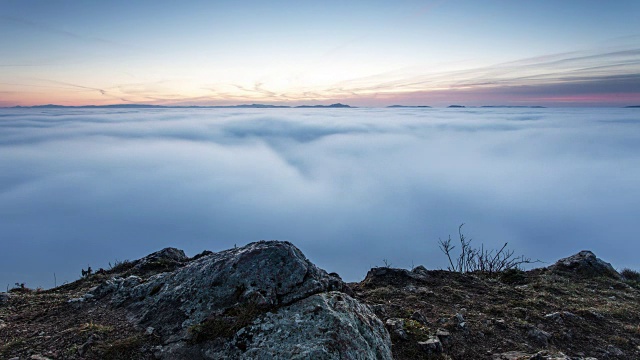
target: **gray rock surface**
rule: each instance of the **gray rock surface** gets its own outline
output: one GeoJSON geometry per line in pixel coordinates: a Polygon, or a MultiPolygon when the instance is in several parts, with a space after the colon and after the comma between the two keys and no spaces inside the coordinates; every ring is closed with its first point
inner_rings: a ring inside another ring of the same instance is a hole
{"type": "Polygon", "coordinates": [[[50,358],[43,356],[39,354],[34,354],[29,357],[29,359],[34,360],[51,360],[50,358]]]}
{"type": "Polygon", "coordinates": [[[409,337],[404,327],[404,320],[399,318],[389,318],[391,319],[387,319],[385,324],[386,326],[389,330],[391,332],[401,339],[406,340],[408,340],[409,337]]]}
{"type": "Polygon", "coordinates": [[[445,344],[449,341],[451,334],[450,336],[450,332],[447,331],[442,329],[438,329],[436,332],[436,337],[444,344],[445,344]]]}
{"type": "Polygon", "coordinates": [[[1,292],[0,295],[0,306],[4,305],[6,302],[7,304],[11,295],[8,293],[1,292]]]}
{"type": "Polygon", "coordinates": [[[392,359],[390,338],[382,323],[368,308],[346,294],[338,292],[328,292],[314,295],[273,312],[267,313],[259,317],[250,325],[238,331],[232,339],[222,345],[214,341],[194,346],[184,342],[175,343],[159,348],[155,356],[162,359],[188,358],[193,359],[280,359],[392,359]]]}
{"type": "Polygon", "coordinates": [[[429,323],[428,319],[420,312],[419,311],[415,311],[411,316],[411,319],[417,321],[421,324],[425,325],[429,323]]]}
{"type": "Polygon", "coordinates": [[[391,342],[382,322],[364,305],[347,295],[339,292],[317,294],[262,317],[243,332],[235,341],[248,349],[240,357],[247,359],[279,358],[284,359],[391,359],[391,342]]]}
{"type": "Polygon", "coordinates": [[[578,253],[563,259],[558,260],[555,264],[548,267],[552,272],[561,274],[566,273],[574,273],[578,275],[589,277],[604,276],[618,279],[622,276],[614,269],[612,265],[596,257],[594,253],[587,250],[583,250],[578,253]]]}
{"type": "Polygon", "coordinates": [[[551,337],[551,334],[536,327],[532,327],[526,332],[529,337],[540,345],[545,347],[548,346],[549,341],[551,337]]]}
{"type": "Polygon", "coordinates": [[[129,312],[132,321],[142,329],[151,327],[163,339],[163,345],[156,348],[155,355],[165,359],[181,358],[206,359],[242,358],[253,359],[299,358],[336,359],[391,359],[389,336],[382,323],[368,307],[341,292],[346,286],[339,277],[328,274],[314,265],[291,243],[275,241],[260,241],[246,246],[206,255],[187,262],[178,253],[174,261],[185,263],[173,271],[156,274],[145,280],[135,276],[111,279],[91,291],[95,299],[108,299],[113,306],[122,306],[129,312]],[[220,321],[234,322],[239,317],[238,313],[250,307],[261,310],[230,337],[216,335],[194,341],[194,329],[220,321]]]}
{"type": "Polygon", "coordinates": [[[582,318],[570,312],[566,311],[561,311],[559,312],[550,313],[545,315],[544,314],[544,318],[550,320],[563,324],[565,320],[578,320],[582,318]]]}
{"type": "Polygon", "coordinates": [[[432,337],[426,341],[422,342],[418,342],[418,345],[422,351],[426,352],[428,354],[440,354],[443,352],[443,348],[442,344],[438,338],[436,337],[432,337]]]}
{"type": "Polygon", "coordinates": [[[464,329],[466,326],[466,322],[462,314],[460,313],[456,313],[453,319],[459,328],[464,329]]]}
{"type": "Polygon", "coordinates": [[[555,352],[541,351],[534,354],[529,354],[524,352],[518,351],[510,351],[505,353],[495,354],[492,355],[492,360],[598,360],[590,357],[570,357],[566,355],[561,352],[555,352]]]}
{"type": "Polygon", "coordinates": [[[423,266],[419,266],[410,271],[405,269],[401,269],[386,267],[376,267],[369,270],[365,278],[362,282],[365,286],[374,286],[381,283],[390,284],[402,283],[403,279],[410,279],[419,282],[427,281],[428,277],[427,271],[423,266]]]}
{"type": "Polygon", "coordinates": [[[608,345],[606,348],[606,352],[609,354],[620,357],[625,355],[623,351],[616,347],[612,345],[608,345]]]}

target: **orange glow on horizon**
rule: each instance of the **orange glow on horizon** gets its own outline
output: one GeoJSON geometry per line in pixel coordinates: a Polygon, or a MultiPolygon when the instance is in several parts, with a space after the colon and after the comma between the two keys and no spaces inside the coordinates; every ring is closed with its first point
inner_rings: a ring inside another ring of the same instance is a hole
{"type": "Polygon", "coordinates": [[[205,106],[224,106],[257,103],[280,105],[325,104],[340,102],[354,106],[379,107],[397,104],[412,105],[447,106],[453,104],[459,104],[472,106],[489,105],[517,105],[572,106],[607,106],[636,105],[640,103],[640,92],[544,95],[529,94],[527,86],[511,87],[489,86],[480,85],[445,89],[413,90],[407,88],[371,89],[353,90],[338,88],[312,91],[304,89],[299,89],[284,93],[276,93],[263,88],[261,83],[252,87],[221,87],[217,89],[208,89],[190,90],[186,85],[180,87],[184,95],[167,87],[160,89],[149,88],[127,92],[118,87],[106,88],[105,90],[89,88],[79,89],[80,85],[66,88],[60,87],[49,91],[42,90],[17,92],[8,88],[0,102],[0,107],[45,105],[50,104],[72,106],[94,105],[131,104],[205,106]]]}

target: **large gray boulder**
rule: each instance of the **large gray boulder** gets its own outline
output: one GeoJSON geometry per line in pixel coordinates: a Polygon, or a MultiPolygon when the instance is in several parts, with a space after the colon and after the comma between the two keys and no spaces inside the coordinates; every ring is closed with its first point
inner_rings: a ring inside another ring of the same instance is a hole
{"type": "Polygon", "coordinates": [[[344,293],[338,292],[316,294],[273,312],[268,312],[258,317],[249,325],[239,330],[230,340],[222,344],[215,339],[201,344],[190,344],[186,342],[175,342],[159,348],[154,355],[161,359],[316,359],[320,360],[339,359],[392,359],[390,338],[382,323],[369,308],[344,293]]]}
{"type": "Polygon", "coordinates": [[[618,279],[620,278],[620,274],[615,270],[611,264],[604,261],[599,258],[592,252],[587,250],[583,250],[576,254],[559,260],[553,265],[549,266],[548,269],[555,273],[562,274],[573,274],[588,277],[594,277],[603,276],[618,279]]]}
{"type": "Polygon", "coordinates": [[[242,357],[250,359],[263,358],[302,359],[391,359],[390,338],[383,324],[368,307],[347,295],[339,292],[317,294],[263,317],[247,328],[246,332],[238,336],[238,341],[247,340],[247,350],[242,357]]]}
{"type": "MultiPolygon", "coordinates": [[[[125,307],[135,324],[160,336],[164,344],[156,349],[156,356],[167,359],[184,358],[196,359],[241,358],[273,359],[281,358],[358,359],[378,358],[391,359],[389,336],[380,320],[363,304],[341,292],[347,287],[338,276],[328,274],[314,265],[292,243],[276,241],[260,241],[241,247],[202,256],[170,272],[160,273],[145,280],[136,276],[111,279],[92,291],[95,298],[110,301],[113,306],[125,307]]],[[[183,261],[182,256],[177,256],[176,261],[183,261]]]]}

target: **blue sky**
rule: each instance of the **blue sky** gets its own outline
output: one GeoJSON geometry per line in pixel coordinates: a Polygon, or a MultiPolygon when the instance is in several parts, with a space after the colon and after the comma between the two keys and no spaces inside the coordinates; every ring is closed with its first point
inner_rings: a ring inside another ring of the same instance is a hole
{"type": "Polygon", "coordinates": [[[398,103],[442,106],[454,103],[478,105],[618,106],[640,104],[640,1],[515,1],[499,0],[477,1],[276,1],[134,1],[1,1],[0,11],[0,106],[29,105],[51,103],[72,105],[126,103],[221,105],[251,102],[296,104],[344,102],[361,106],[383,106],[398,103]]]}

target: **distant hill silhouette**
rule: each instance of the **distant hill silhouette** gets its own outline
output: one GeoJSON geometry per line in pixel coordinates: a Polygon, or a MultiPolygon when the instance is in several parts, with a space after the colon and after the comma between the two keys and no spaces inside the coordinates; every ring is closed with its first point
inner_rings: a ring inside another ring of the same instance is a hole
{"type": "Polygon", "coordinates": [[[521,106],[503,105],[492,105],[488,106],[481,106],[481,108],[545,108],[547,107],[541,106],[521,106]]]}
{"type": "Polygon", "coordinates": [[[387,108],[431,108],[431,106],[423,105],[389,105],[391,106],[387,106],[387,108]]]}
{"type": "Polygon", "coordinates": [[[276,105],[256,104],[243,104],[241,105],[230,106],[228,107],[239,108],[290,108],[290,106],[280,105],[276,105]]]}
{"type": "Polygon", "coordinates": [[[90,105],[72,106],[60,105],[49,104],[45,105],[25,106],[16,106],[13,108],[163,108],[167,106],[154,105],[140,104],[124,104],[102,105],[90,105]]]}
{"type": "Polygon", "coordinates": [[[631,106],[627,106],[624,108],[640,108],[640,105],[633,105],[631,106]]]}
{"type": "Polygon", "coordinates": [[[461,105],[452,105],[448,106],[448,108],[465,108],[465,106],[461,105]]]}
{"type": "Polygon", "coordinates": [[[334,103],[336,104],[326,105],[304,105],[294,106],[297,108],[351,108],[351,106],[339,103],[334,103]]]}
{"type": "MultiPolygon", "coordinates": [[[[23,106],[16,106],[11,108],[25,108],[48,109],[78,108],[82,109],[86,108],[90,109],[113,108],[138,109],[157,108],[258,108],[262,109],[269,108],[294,108],[293,106],[281,105],[257,104],[224,105],[222,106],[182,106],[178,105],[174,106],[168,105],[133,104],[122,104],[100,105],[90,105],[70,106],[62,105],[49,104],[45,105],[23,106]]],[[[305,105],[295,106],[295,108],[352,108],[352,106],[339,103],[328,105],[305,105]]]]}

